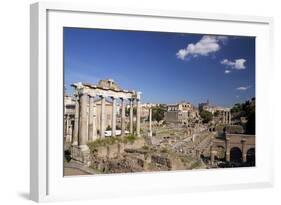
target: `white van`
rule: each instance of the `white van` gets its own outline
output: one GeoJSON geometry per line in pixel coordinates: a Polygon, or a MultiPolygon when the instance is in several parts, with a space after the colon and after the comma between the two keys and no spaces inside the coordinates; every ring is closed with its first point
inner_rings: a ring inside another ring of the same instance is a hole
{"type": "MultiPolygon", "coordinates": [[[[109,137],[112,136],[112,131],[110,130],[106,131],[105,132],[105,137],[109,137]]],[[[115,135],[116,136],[120,136],[121,134],[121,130],[116,130],[115,135]]],[[[130,132],[125,130],[125,134],[130,134],[128,133],[130,132]]]]}

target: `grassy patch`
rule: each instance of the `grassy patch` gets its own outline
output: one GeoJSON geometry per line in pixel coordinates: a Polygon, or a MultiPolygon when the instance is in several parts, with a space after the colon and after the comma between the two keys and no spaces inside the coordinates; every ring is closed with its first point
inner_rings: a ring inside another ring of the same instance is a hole
{"type": "Polygon", "coordinates": [[[98,147],[110,145],[117,143],[121,141],[121,138],[115,137],[110,137],[108,138],[98,139],[92,142],[89,142],[88,145],[90,149],[90,150],[94,150],[98,147]]]}
{"type": "Polygon", "coordinates": [[[167,148],[163,148],[159,151],[162,153],[168,153],[168,149],[167,148]]]}
{"type": "Polygon", "coordinates": [[[133,135],[127,135],[129,136],[121,137],[111,137],[100,139],[98,139],[92,142],[89,142],[88,145],[89,149],[93,152],[99,147],[102,147],[111,145],[119,143],[134,143],[135,140],[137,140],[137,137],[133,135]]]}
{"type": "Polygon", "coordinates": [[[201,166],[201,162],[199,161],[197,161],[191,164],[191,168],[194,169],[199,168],[201,166]]]}
{"type": "Polygon", "coordinates": [[[126,136],[122,138],[122,142],[126,143],[130,142],[128,143],[132,143],[138,138],[134,135],[130,135],[126,136]]]}

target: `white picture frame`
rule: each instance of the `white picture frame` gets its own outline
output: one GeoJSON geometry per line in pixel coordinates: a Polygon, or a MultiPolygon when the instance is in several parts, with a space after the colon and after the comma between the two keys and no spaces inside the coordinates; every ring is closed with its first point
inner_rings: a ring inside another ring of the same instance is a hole
{"type": "Polygon", "coordinates": [[[98,8],[93,5],[62,3],[44,3],[31,4],[30,27],[30,52],[31,56],[30,63],[31,70],[30,97],[31,132],[30,137],[30,198],[36,202],[58,200],[91,199],[107,197],[187,192],[194,191],[200,191],[273,186],[273,131],[269,130],[272,113],[266,109],[271,106],[271,85],[270,80],[273,74],[271,70],[273,43],[273,18],[267,17],[247,16],[176,11],[164,11],[117,8],[98,8]],[[76,177],[63,177],[62,173],[63,159],[62,145],[63,141],[62,116],[63,93],[62,31],[63,26],[76,27],[121,29],[134,30],[183,32],[251,36],[256,36],[256,84],[257,112],[256,127],[257,157],[256,168],[245,168],[204,170],[151,173],[120,174],[76,177]]]}

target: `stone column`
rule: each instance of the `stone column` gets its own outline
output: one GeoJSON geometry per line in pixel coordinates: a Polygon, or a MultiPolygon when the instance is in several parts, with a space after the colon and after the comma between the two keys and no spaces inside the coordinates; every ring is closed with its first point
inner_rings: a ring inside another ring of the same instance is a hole
{"type": "Polygon", "coordinates": [[[75,106],[75,110],[74,125],[74,131],[73,131],[74,133],[73,134],[72,145],[78,145],[78,137],[79,121],[79,102],[78,97],[76,97],[75,106]]]}
{"type": "Polygon", "coordinates": [[[100,134],[101,138],[102,138],[106,137],[104,136],[105,128],[105,98],[104,96],[100,96],[101,98],[101,105],[100,120],[100,124],[101,122],[100,127],[100,134]]]}
{"type": "Polygon", "coordinates": [[[226,161],[229,162],[230,160],[230,137],[226,137],[226,161]]]}
{"type": "Polygon", "coordinates": [[[112,131],[111,135],[114,136],[116,135],[116,98],[112,97],[112,131]]]}
{"type": "Polygon", "coordinates": [[[228,117],[228,112],[226,112],[226,124],[228,124],[228,119],[229,115],[228,117]]]}
{"type": "Polygon", "coordinates": [[[139,136],[140,136],[140,101],[138,98],[136,101],[137,109],[136,107],[137,111],[136,116],[137,114],[136,119],[137,117],[136,122],[136,135],[139,136]]]}
{"type": "Polygon", "coordinates": [[[247,151],[246,144],[246,140],[244,137],[241,142],[242,142],[242,160],[244,163],[247,162],[247,151]]]}
{"type": "Polygon", "coordinates": [[[93,141],[93,99],[94,101],[93,97],[89,96],[89,108],[88,123],[88,139],[89,141],[93,141]]]}
{"type": "Polygon", "coordinates": [[[93,100],[93,130],[92,128],[93,132],[93,141],[97,139],[97,116],[96,118],[97,113],[96,104],[93,100]]]}
{"type": "Polygon", "coordinates": [[[79,147],[84,148],[86,146],[87,148],[87,138],[88,140],[87,131],[87,109],[88,95],[84,93],[85,94],[81,94],[80,99],[80,120],[79,133],[79,137],[78,144],[79,142],[79,147]]]}
{"type": "Polygon", "coordinates": [[[152,108],[150,108],[149,111],[149,137],[152,137],[152,108]]]}
{"type": "Polygon", "coordinates": [[[69,117],[70,119],[69,115],[66,115],[66,122],[65,127],[66,125],[65,130],[66,143],[67,142],[71,142],[69,138],[70,133],[69,128],[69,120],[70,122],[69,117]]]}
{"type": "Polygon", "coordinates": [[[214,163],[216,152],[213,147],[212,145],[210,149],[210,154],[211,164],[213,167],[214,163]]]}
{"type": "Polygon", "coordinates": [[[130,134],[133,134],[133,99],[130,99],[130,134]]]}
{"type": "Polygon", "coordinates": [[[124,136],[125,134],[125,101],[122,97],[121,100],[121,107],[122,105],[121,112],[121,135],[124,136]]]}
{"type": "Polygon", "coordinates": [[[231,111],[229,111],[229,124],[231,124],[232,123],[231,118],[231,111]]]}

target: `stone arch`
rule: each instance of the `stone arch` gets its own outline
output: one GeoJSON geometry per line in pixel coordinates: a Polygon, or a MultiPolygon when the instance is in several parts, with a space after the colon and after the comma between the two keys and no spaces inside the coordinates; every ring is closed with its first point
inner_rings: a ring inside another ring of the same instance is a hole
{"type": "Polygon", "coordinates": [[[247,150],[247,155],[246,159],[247,163],[253,165],[254,167],[255,163],[255,148],[251,148],[247,150]]]}
{"type": "Polygon", "coordinates": [[[242,162],[242,153],[241,149],[237,147],[233,147],[232,149],[231,147],[230,154],[230,161],[237,162],[242,162]]]}

